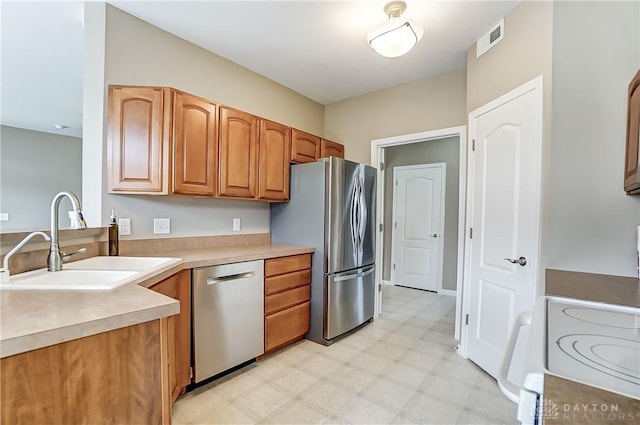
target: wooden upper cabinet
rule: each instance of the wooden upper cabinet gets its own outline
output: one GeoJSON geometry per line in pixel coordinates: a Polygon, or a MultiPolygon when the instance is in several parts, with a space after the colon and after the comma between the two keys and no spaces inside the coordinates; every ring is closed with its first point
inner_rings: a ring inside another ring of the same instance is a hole
{"type": "Polygon", "coordinates": [[[108,178],[108,192],[115,193],[168,194],[168,138],[170,121],[169,108],[166,104],[171,101],[169,88],[109,86],[109,118],[107,154],[109,167],[108,178]]]}
{"type": "Polygon", "coordinates": [[[320,157],[321,147],[321,138],[295,129],[291,129],[291,161],[298,163],[314,162],[320,157]]]}
{"type": "Polygon", "coordinates": [[[258,162],[258,120],[256,116],[245,112],[220,106],[219,135],[219,158],[218,162],[219,174],[218,195],[229,197],[256,198],[256,186],[258,162]]]}
{"type": "Polygon", "coordinates": [[[173,155],[172,192],[178,194],[201,195],[215,195],[216,188],[217,154],[217,131],[216,106],[204,99],[185,93],[174,91],[173,96],[173,128],[172,151],[173,155]]]}
{"type": "Polygon", "coordinates": [[[629,86],[629,92],[627,114],[627,129],[626,152],[624,188],[627,194],[640,194],[640,175],[639,171],[640,141],[640,71],[639,71],[632,80],[629,86]]]}
{"type": "Polygon", "coordinates": [[[291,148],[290,127],[267,120],[261,118],[260,123],[259,150],[259,171],[258,198],[266,200],[285,201],[289,199],[290,152],[291,148]]]}
{"type": "Polygon", "coordinates": [[[327,157],[334,156],[332,157],[344,158],[344,146],[341,144],[324,139],[321,139],[321,153],[320,157],[324,158],[327,157]]]}

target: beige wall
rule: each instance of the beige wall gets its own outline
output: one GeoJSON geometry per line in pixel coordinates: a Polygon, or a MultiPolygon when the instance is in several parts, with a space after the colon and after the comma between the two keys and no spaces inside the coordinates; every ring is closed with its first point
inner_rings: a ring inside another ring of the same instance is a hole
{"type": "Polygon", "coordinates": [[[526,0],[505,17],[504,39],[477,59],[475,42],[467,51],[467,111],[472,111],[527,82],[539,75],[543,75],[543,115],[544,127],[543,131],[542,186],[542,238],[539,271],[542,279],[547,262],[549,197],[551,117],[553,22],[553,2],[526,0]]]}
{"type": "MultiPolygon", "coordinates": [[[[324,122],[324,107],[270,80],[146,23],[107,4],[106,15],[105,91],[107,84],[171,86],[206,98],[217,103],[224,104],[322,136],[324,122]]],[[[163,197],[112,195],[105,193],[102,198],[102,223],[106,223],[111,208],[116,208],[118,217],[128,217],[132,219],[132,238],[152,237],[152,222],[154,217],[171,217],[172,236],[210,235],[231,233],[232,218],[237,217],[241,219],[241,233],[269,232],[269,205],[263,202],[163,197]]],[[[106,171],[103,175],[103,189],[106,185],[106,171]]]]}
{"type": "MultiPolygon", "coordinates": [[[[385,177],[384,186],[385,198],[383,223],[388,223],[387,228],[391,228],[393,221],[393,168],[399,166],[438,163],[442,162],[446,163],[446,187],[445,200],[443,268],[443,289],[456,290],[457,283],[458,243],[459,160],[459,148],[460,142],[458,137],[451,137],[404,145],[385,148],[385,177]]],[[[383,279],[390,280],[391,248],[391,237],[386,237],[384,242],[383,253],[383,279]]],[[[390,236],[392,232],[385,232],[390,236]]]]}
{"type": "Polygon", "coordinates": [[[636,229],[640,204],[640,196],[626,196],[623,190],[623,173],[625,153],[627,86],[640,67],[640,2],[555,2],[553,18],[553,127],[551,143],[551,192],[549,238],[549,267],[598,273],[637,276],[636,247],[636,229]]]}
{"type": "Polygon", "coordinates": [[[371,140],[381,138],[463,125],[466,123],[466,78],[464,68],[447,73],[394,87],[330,105],[325,107],[325,137],[345,144],[345,158],[369,164],[371,160],[371,140]]]}

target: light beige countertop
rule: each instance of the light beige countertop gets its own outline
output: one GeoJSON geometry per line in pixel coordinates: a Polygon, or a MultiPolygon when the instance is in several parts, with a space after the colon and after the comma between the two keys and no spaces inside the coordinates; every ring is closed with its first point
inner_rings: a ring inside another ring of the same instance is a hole
{"type": "Polygon", "coordinates": [[[280,257],[314,252],[313,248],[279,244],[260,244],[211,248],[172,250],[149,252],[137,252],[136,256],[182,257],[181,263],[158,274],[111,291],[0,290],[0,357],[5,357],[48,346],[180,313],[178,301],[145,288],[147,288],[184,269],[280,257]]]}
{"type": "Polygon", "coordinates": [[[159,282],[165,278],[183,269],[187,269],[256,260],[274,258],[315,252],[314,248],[302,247],[293,245],[281,244],[262,244],[258,245],[253,245],[207,248],[194,249],[166,250],[155,252],[142,250],[137,252],[137,256],[144,256],[173,257],[182,258],[183,262],[179,265],[141,283],[142,286],[149,287],[159,282]]]}

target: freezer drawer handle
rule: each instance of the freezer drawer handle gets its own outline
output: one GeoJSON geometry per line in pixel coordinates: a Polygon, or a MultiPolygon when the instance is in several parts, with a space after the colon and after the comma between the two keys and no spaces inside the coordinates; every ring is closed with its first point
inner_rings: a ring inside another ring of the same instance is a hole
{"type": "Polygon", "coordinates": [[[221,282],[232,280],[248,278],[255,276],[255,272],[244,272],[230,275],[222,276],[213,276],[207,277],[206,281],[207,285],[212,285],[221,282]]]}
{"type": "Polygon", "coordinates": [[[336,282],[353,279],[354,278],[358,278],[363,277],[370,274],[374,272],[374,268],[372,266],[372,268],[366,271],[354,274],[352,274],[344,276],[337,277],[333,280],[336,282]]]}

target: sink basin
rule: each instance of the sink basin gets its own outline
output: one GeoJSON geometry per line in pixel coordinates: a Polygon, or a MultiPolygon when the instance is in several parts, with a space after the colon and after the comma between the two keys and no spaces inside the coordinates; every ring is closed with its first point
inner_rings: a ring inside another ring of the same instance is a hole
{"type": "Polygon", "coordinates": [[[11,276],[10,282],[0,284],[0,289],[15,290],[21,289],[26,290],[110,290],[133,282],[142,280],[148,276],[164,271],[183,261],[179,258],[155,257],[142,257],[96,256],[63,265],[63,270],[56,272],[48,272],[45,268],[11,276]]]}
{"type": "Polygon", "coordinates": [[[1,289],[36,289],[41,290],[45,289],[72,290],[109,290],[126,284],[134,280],[138,272],[132,271],[78,270],[62,270],[58,272],[49,272],[45,269],[40,269],[35,271],[12,276],[10,282],[1,284],[1,289]]]}

